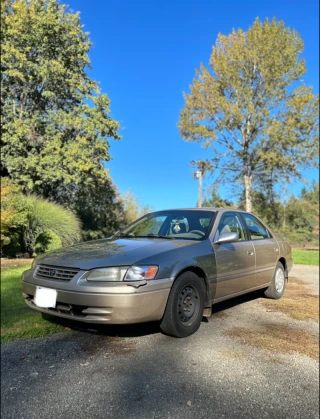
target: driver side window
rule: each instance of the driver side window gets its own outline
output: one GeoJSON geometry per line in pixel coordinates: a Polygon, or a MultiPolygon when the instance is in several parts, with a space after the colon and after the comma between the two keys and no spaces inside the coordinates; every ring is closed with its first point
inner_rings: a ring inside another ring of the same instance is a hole
{"type": "Polygon", "coordinates": [[[245,232],[243,226],[239,217],[236,213],[226,213],[224,214],[223,214],[220,220],[218,228],[218,232],[219,236],[223,233],[232,232],[238,233],[239,237],[239,241],[243,241],[246,240],[245,232]]]}

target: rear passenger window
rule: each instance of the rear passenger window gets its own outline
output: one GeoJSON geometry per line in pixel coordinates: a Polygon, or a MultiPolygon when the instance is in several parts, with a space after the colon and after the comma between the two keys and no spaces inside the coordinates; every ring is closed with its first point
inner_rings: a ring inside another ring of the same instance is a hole
{"type": "Polygon", "coordinates": [[[251,239],[252,240],[258,240],[263,239],[270,238],[270,235],[267,229],[253,216],[249,214],[242,213],[242,215],[244,219],[250,233],[251,239]]]}

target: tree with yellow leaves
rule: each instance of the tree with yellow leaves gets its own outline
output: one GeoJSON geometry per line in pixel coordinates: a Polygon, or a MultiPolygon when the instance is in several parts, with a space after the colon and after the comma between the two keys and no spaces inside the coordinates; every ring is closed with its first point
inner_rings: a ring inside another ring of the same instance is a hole
{"type": "Polygon", "coordinates": [[[11,184],[4,179],[1,183],[0,193],[1,191],[1,212],[0,210],[1,218],[1,245],[6,244],[10,242],[9,229],[15,227],[18,215],[18,209],[13,205],[13,201],[15,197],[15,189],[11,184]]]}
{"type": "Polygon", "coordinates": [[[312,93],[312,88],[304,84],[302,78],[306,71],[305,60],[300,58],[304,46],[301,38],[297,32],[285,26],[283,22],[256,19],[247,32],[234,30],[227,36],[220,34],[212,51],[208,69],[202,63],[190,88],[191,92],[185,95],[185,105],[180,115],[179,126],[181,135],[185,141],[199,142],[204,147],[212,147],[213,157],[203,161],[193,161],[193,165],[204,171],[218,171],[223,182],[241,181],[245,188],[246,210],[251,212],[252,206],[251,192],[254,184],[261,184],[267,181],[275,182],[287,180],[296,176],[301,177],[301,168],[316,166],[318,154],[318,96],[312,93]]]}

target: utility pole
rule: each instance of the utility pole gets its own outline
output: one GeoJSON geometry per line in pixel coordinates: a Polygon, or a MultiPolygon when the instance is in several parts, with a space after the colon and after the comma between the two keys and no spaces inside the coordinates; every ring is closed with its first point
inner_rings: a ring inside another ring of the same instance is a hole
{"type": "Polygon", "coordinates": [[[282,195],[284,196],[283,199],[283,232],[285,232],[286,226],[286,212],[287,198],[288,188],[286,185],[283,189],[284,194],[282,195]]]}
{"type": "Polygon", "coordinates": [[[202,207],[202,173],[201,171],[197,171],[195,174],[195,176],[198,181],[198,198],[197,207],[200,208],[202,207]]]}

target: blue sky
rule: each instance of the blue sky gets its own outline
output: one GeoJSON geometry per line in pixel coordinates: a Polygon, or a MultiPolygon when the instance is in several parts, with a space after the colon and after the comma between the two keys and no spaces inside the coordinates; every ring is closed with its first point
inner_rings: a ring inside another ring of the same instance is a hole
{"type": "MultiPolygon", "coordinates": [[[[207,65],[218,33],[229,34],[233,28],[247,29],[258,16],[262,21],[265,17],[283,19],[286,25],[296,29],[305,41],[304,57],[307,63],[308,72],[304,78],[306,83],[313,86],[314,92],[319,92],[318,27],[319,6],[317,0],[257,0],[253,1],[165,0],[161,1],[123,0],[72,0],[67,2],[73,11],[80,11],[85,30],[89,32],[93,45],[90,55],[92,66],[91,77],[100,82],[101,91],[108,94],[111,100],[112,116],[121,123],[122,140],[118,142],[111,140],[110,150],[113,160],[107,164],[113,179],[122,193],[130,189],[139,197],[141,203],[157,210],[172,207],[194,207],[197,199],[197,185],[192,176],[192,170],[189,166],[190,160],[210,157],[209,152],[198,145],[184,142],[179,135],[177,125],[180,110],[184,104],[182,92],[187,90],[201,61],[207,65]]],[[[303,185],[300,181],[289,186],[289,191],[297,195],[303,185]]],[[[309,170],[303,173],[310,180],[319,178],[316,170],[309,170]]],[[[219,189],[224,196],[231,198],[227,187],[219,189]]],[[[205,189],[211,181],[207,180],[204,184],[205,189]]]]}

